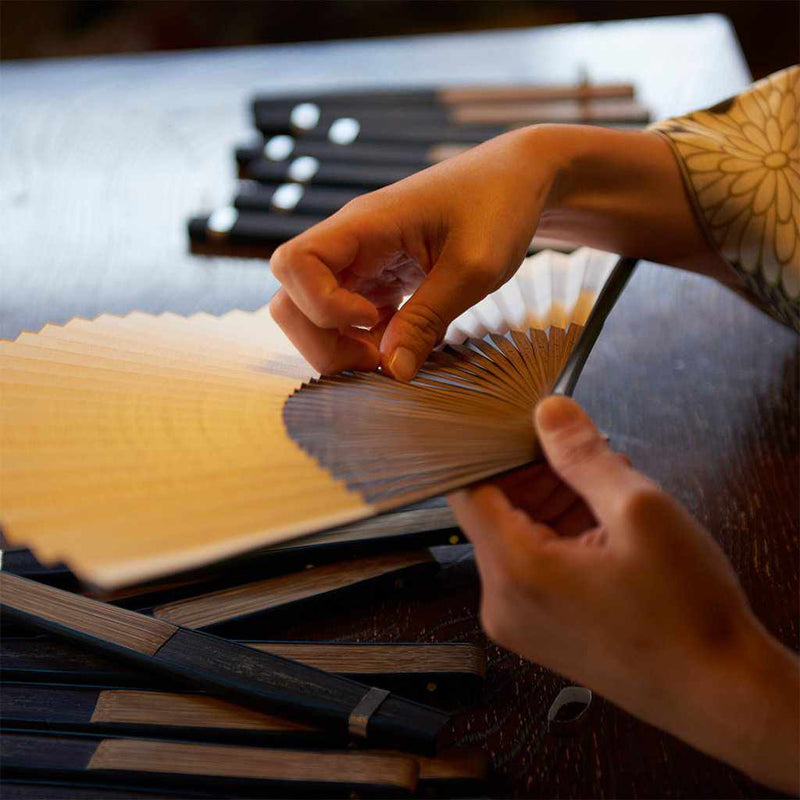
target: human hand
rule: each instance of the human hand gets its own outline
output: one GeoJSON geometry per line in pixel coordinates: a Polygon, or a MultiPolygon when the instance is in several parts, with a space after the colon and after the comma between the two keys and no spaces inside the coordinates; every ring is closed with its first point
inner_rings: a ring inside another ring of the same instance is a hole
{"type": "Polygon", "coordinates": [[[554,176],[551,160],[535,157],[536,129],[522,129],[497,138],[395,184],[352,201],[335,215],[277,249],[271,260],[272,271],[283,285],[270,304],[272,315],[309,362],[321,372],[332,373],[347,369],[373,370],[380,364],[397,379],[410,380],[444,334],[450,322],[512,276],[525,256],[554,176]],[[397,312],[401,300],[413,291],[413,297],[397,312]]]}
{"type": "Polygon", "coordinates": [[[575,246],[585,245],[703,271],[720,278],[731,271],[709,247],[689,204],[678,167],[668,145],[658,134],[636,131],[618,131],[586,126],[544,125],[512,131],[392,185],[358,198],[328,219],[275,250],[271,260],[272,271],[283,285],[270,304],[272,315],[301,353],[320,372],[333,373],[348,369],[373,370],[379,366],[398,379],[410,381],[454,318],[506,282],[521,264],[535,231],[575,246]],[[407,303],[398,311],[401,300],[413,292],[407,303]]]}
{"type": "MultiPolygon", "coordinates": [[[[565,528],[561,510],[552,503],[545,519],[536,513],[536,501],[523,510],[513,496],[520,491],[519,479],[511,498],[498,486],[488,485],[451,495],[450,502],[459,523],[473,544],[482,583],[482,622],[489,636],[511,650],[592,688],[638,716],[776,786],[797,791],[798,681],[796,658],[768,636],[753,615],[732,569],[712,537],[675,501],[611,450],[579,405],[565,398],[550,398],[539,404],[534,422],[552,471],[566,483],[559,491],[571,522],[565,528]],[[587,505],[568,503],[570,489],[587,505]]],[[[534,481],[529,485],[532,496],[545,491],[534,481]]]]}

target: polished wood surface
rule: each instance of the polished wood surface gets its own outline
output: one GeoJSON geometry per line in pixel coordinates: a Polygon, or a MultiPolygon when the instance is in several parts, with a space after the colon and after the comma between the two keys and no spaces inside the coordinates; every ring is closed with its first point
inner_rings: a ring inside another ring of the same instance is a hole
{"type": "MultiPolygon", "coordinates": [[[[233,147],[247,131],[247,100],[251,93],[376,84],[392,85],[527,81],[575,81],[582,65],[596,81],[634,80],[640,99],[660,117],[714,102],[743,88],[750,79],[730,27],[718,16],[478,34],[265,48],[178,55],[2,65],[0,196],[4,233],[0,240],[0,323],[3,337],[74,316],[133,310],[192,312],[261,307],[276,286],[263,262],[192,258],[187,252],[183,222],[188,215],[226,201],[233,192],[233,147]]],[[[798,360],[796,336],[711,281],[643,263],[611,316],[575,392],[618,448],[675,495],[713,532],[734,564],[757,615],[785,644],[798,649],[798,360]]],[[[460,743],[485,746],[492,756],[492,794],[538,797],[761,797],[767,790],[597,698],[583,726],[569,739],[546,732],[546,711],[565,681],[492,645],[483,699],[457,721],[460,743]]],[[[265,621],[250,634],[256,638],[479,642],[477,576],[468,546],[439,549],[443,567],[436,577],[356,606],[332,607],[290,625],[265,621]]]]}

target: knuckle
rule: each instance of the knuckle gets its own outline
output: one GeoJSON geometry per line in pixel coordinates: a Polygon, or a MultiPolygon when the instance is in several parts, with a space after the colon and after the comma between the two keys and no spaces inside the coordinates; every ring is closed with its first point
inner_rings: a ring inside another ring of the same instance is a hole
{"type": "Polygon", "coordinates": [[[456,256],[456,262],[461,279],[465,285],[472,287],[476,286],[482,290],[491,289],[497,284],[501,271],[497,263],[497,257],[494,252],[471,247],[456,256]]]}
{"type": "Polygon", "coordinates": [[[308,313],[312,321],[317,327],[328,330],[338,329],[341,323],[334,311],[329,307],[323,298],[318,298],[317,304],[310,308],[308,313]]]}
{"type": "Polygon", "coordinates": [[[343,205],[338,213],[343,215],[345,214],[360,213],[370,206],[374,204],[374,193],[365,193],[352,198],[343,205]]]}

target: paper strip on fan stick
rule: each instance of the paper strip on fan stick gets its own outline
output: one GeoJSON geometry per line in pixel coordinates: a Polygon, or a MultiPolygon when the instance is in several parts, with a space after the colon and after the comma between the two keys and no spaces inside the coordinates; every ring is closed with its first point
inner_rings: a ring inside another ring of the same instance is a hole
{"type": "Polygon", "coordinates": [[[570,256],[545,252],[526,260],[514,279],[455,321],[446,338],[453,345],[435,353],[410,386],[376,373],[319,378],[272,321],[266,308],[254,313],[234,311],[222,316],[131,313],[53,325],[0,344],[2,399],[2,461],[0,465],[0,506],[4,533],[11,544],[29,546],[43,563],[64,562],[85,580],[109,588],[147,580],[351,522],[437,494],[532,460],[536,452],[530,413],[538,398],[548,391],[577,339],[583,322],[615,260],[612,255],[582,249],[570,256]]]}

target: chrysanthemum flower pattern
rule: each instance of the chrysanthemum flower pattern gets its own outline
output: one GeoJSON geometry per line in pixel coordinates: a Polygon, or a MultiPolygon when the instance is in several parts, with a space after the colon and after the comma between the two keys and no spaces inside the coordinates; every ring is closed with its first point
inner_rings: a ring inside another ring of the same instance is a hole
{"type": "Polygon", "coordinates": [[[745,93],[709,109],[655,124],[653,128],[667,137],[676,153],[700,220],[723,256],[746,280],[749,286],[778,318],[800,329],[800,67],[794,66],[756,83],[745,93]]]}

